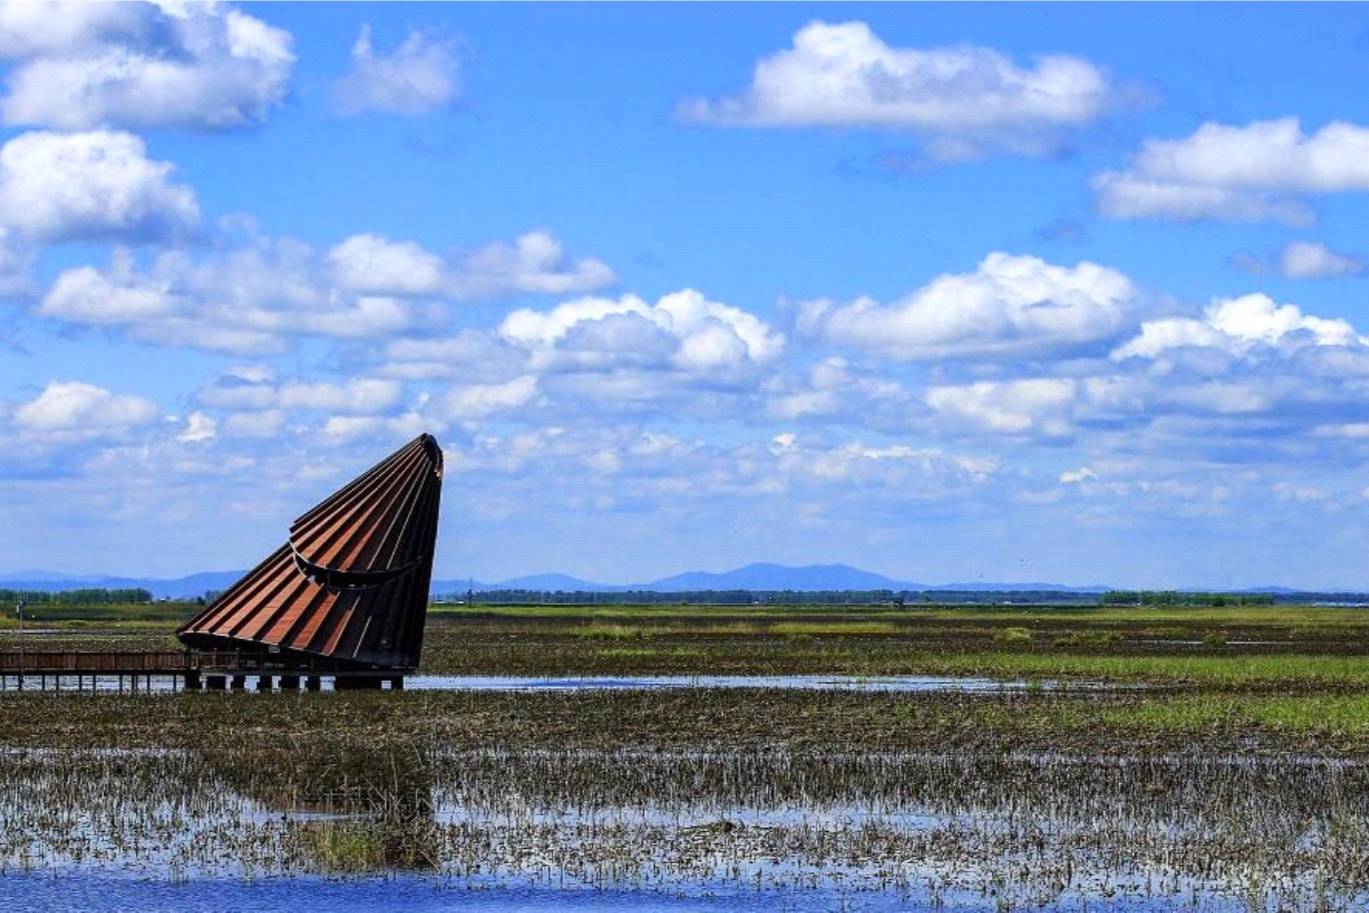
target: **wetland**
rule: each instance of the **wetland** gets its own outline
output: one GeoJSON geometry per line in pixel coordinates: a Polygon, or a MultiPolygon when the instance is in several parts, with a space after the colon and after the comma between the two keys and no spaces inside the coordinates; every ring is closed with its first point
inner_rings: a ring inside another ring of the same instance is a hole
{"type": "MultiPolygon", "coordinates": [[[[236,905],[326,909],[344,883],[382,909],[804,909],[1355,910],[1369,908],[1369,620],[1362,610],[1306,607],[639,607],[435,606],[428,619],[422,676],[468,687],[309,694],[5,692],[0,703],[0,882],[33,909],[62,909],[62,897],[92,896],[114,910],[131,885],[155,885],[147,909],[211,909],[231,895],[236,905]],[[931,682],[941,687],[888,687],[889,682],[931,682]]],[[[161,604],[35,620],[43,648],[165,649],[182,609],[161,604]]],[[[11,625],[0,632],[7,649],[18,635],[11,625]]]]}

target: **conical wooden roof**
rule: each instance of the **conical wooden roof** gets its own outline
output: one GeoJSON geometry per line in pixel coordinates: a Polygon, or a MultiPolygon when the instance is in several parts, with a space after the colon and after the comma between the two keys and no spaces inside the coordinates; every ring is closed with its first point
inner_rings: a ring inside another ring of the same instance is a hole
{"type": "Polygon", "coordinates": [[[290,527],[288,541],[177,631],[183,643],[199,649],[242,650],[260,649],[327,659],[348,667],[409,669],[418,666],[435,544],[443,467],[442,452],[432,436],[423,433],[298,518],[290,527]]]}

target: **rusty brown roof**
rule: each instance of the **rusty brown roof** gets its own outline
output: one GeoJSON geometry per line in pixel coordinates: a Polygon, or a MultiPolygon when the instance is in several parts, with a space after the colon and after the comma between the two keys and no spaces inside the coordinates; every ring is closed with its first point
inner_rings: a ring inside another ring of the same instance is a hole
{"type": "Polygon", "coordinates": [[[178,630],[178,636],[189,646],[204,649],[271,648],[363,666],[412,669],[418,664],[434,554],[443,465],[441,450],[432,436],[424,433],[303,514],[290,527],[288,541],[178,630]]]}

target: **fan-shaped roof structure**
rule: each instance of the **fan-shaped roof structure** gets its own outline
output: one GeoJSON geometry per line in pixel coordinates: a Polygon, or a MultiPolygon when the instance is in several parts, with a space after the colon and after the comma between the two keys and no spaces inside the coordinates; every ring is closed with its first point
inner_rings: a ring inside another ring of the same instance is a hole
{"type": "Polygon", "coordinates": [[[327,658],[344,667],[410,669],[418,666],[435,545],[443,466],[442,452],[433,436],[424,433],[303,514],[291,525],[286,542],[176,632],[185,645],[200,649],[277,651],[303,658],[327,658]]]}

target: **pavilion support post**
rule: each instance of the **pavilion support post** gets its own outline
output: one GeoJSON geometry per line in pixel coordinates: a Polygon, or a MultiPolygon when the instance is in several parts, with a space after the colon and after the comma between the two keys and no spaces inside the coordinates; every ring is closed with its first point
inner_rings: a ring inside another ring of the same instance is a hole
{"type": "Polygon", "coordinates": [[[306,691],[316,692],[321,690],[321,677],[317,675],[309,675],[306,680],[306,691]]]}

